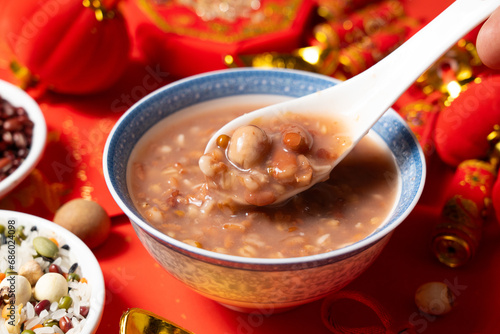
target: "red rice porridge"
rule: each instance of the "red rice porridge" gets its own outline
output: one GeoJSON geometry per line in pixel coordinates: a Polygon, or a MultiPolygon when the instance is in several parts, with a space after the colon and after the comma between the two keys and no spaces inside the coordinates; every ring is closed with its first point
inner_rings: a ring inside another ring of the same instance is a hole
{"type": "MultiPolygon", "coordinates": [[[[365,238],[381,225],[393,209],[399,190],[399,175],[393,156],[377,136],[371,135],[364,138],[334,170],[327,181],[318,183],[308,190],[293,197],[285,203],[273,206],[242,206],[215,190],[200,169],[198,160],[203,156],[206,144],[215,131],[230,120],[242,114],[263,106],[247,102],[258,101],[256,97],[247,98],[238,97],[203,103],[176,113],[156,125],[139,141],[131,155],[127,173],[129,190],[137,209],[150,224],[167,235],[193,246],[221,253],[247,257],[276,258],[298,257],[322,253],[343,247],[365,238]]],[[[316,130],[308,129],[315,141],[316,130]]],[[[316,122],[326,122],[319,117],[316,122]]],[[[325,128],[332,129],[327,123],[325,128]]]]}

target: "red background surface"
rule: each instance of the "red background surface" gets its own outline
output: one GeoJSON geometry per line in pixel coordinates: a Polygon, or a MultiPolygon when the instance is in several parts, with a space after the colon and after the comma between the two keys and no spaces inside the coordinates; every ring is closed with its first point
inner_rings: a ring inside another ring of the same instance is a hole
{"type": "MultiPolygon", "coordinates": [[[[106,243],[94,251],[101,265],[106,284],[106,305],[98,334],[117,333],[121,315],[129,308],[135,307],[147,309],[198,334],[255,333],[263,334],[278,333],[330,333],[321,320],[321,300],[284,313],[270,316],[262,313],[242,314],[228,309],[197,294],[169,275],[148,255],[136,236],[130,224],[106,193],[99,156],[110,128],[129,103],[123,98],[124,94],[136,101],[144,92],[144,82],[152,67],[137,61],[131,65],[123,79],[108,92],[87,97],[73,97],[48,93],[37,99],[47,119],[49,130],[49,143],[43,160],[38,168],[44,176],[43,184],[53,190],[60,186],[66,189],[81,189],[89,185],[94,197],[114,216],[111,234],[106,243]],[[84,169],[87,179],[77,173],[81,166],[68,169],[63,173],[54,168],[54,161],[69,166],[71,161],[70,153],[74,148],[86,153],[88,168],[84,169]],[[112,109],[112,105],[119,106],[122,110],[112,109]],[[58,140],[58,135],[71,139],[58,140]]],[[[389,243],[375,263],[361,276],[344,289],[359,292],[380,304],[388,313],[395,331],[410,327],[417,333],[500,333],[500,318],[497,313],[500,308],[500,271],[496,266],[500,261],[500,228],[494,220],[486,224],[481,245],[474,259],[461,268],[452,269],[444,266],[437,261],[429,248],[430,234],[442,207],[445,188],[454,171],[435,157],[429,162],[427,182],[421,200],[410,216],[398,227],[389,243]],[[450,284],[457,297],[455,307],[451,313],[440,317],[427,316],[419,312],[414,303],[414,293],[418,286],[429,281],[438,281],[450,284]]],[[[407,0],[405,6],[408,15],[428,21],[450,4],[451,0],[407,0]]],[[[360,326],[376,323],[360,306],[342,313],[342,323],[360,326]]],[[[3,40],[0,45],[0,78],[16,82],[7,69],[9,55],[3,40]]],[[[146,18],[131,6],[124,6],[125,12],[132,28],[146,18]]],[[[36,214],[51,218],[51,208],[57,207],[59,201],[55,200],[36,214]]],[[[149,81],[148,88],[152,90],[168,83],[170,79],[166,76],[156,81],[149,81]]],[[[63,200],[82,195],[74,191],[67,194],[62,190],[63,200]]],[[[8,208],[17,201],[13,200],[0,205],[8,208]]],[[[37,178],[30,178],[25,183],[35,182],[37,178]]]]}

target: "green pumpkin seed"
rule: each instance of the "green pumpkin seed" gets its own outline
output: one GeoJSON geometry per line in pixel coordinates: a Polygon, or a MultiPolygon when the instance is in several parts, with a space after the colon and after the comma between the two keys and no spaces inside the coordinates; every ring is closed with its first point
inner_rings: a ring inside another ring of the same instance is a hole
{"type": "Polygon", "coordinates": [[[50,258],[54,258],[57,255],[58,251],[58,247],[54,242],[49,239],[45,237],[40,236],[33,239],[33,245],[35,250],[39,255],[50,258]]]}

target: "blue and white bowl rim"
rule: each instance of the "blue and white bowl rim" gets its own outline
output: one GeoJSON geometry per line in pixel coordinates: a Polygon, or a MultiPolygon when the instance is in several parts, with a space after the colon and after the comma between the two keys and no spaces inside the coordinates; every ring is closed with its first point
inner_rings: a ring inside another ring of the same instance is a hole
{"type": "Polygon", "coordinates": [[[217,253],[191,246],[167,236],[144,221],[134,206],[128,193],[126,178],[127,160],[134,146],[144,133],[159,121],[171,113],[195,104],[213,99],[236,95],[257,94],[285,95],[293,97],[298,97],[318,91],[339,83],[341,81],[322,75],[298,70],[244,68],[215,71],[193,76],[173,82],[149,94],[133,105],[116,123],[107,140],[103,155],[103,166],[106,183],[114,199],[130,220],[146,233],[170,247],[176,248],[186,254],[192,253],[196,256],[229,263],[234,263],[278,266],[312,262],[336,262],[365,250],[392,232],[410,213],[418,201],[423,190],[426,173],[424,154],[415,136],[406,123],[394,110],[389,109],[372,128],[385,142],[393,152],[402,177],[402,187],[399,202],[389,221],[367,237],[351,245],[326,253],[310,256],[280,259],[248,258],[217,253]]]}

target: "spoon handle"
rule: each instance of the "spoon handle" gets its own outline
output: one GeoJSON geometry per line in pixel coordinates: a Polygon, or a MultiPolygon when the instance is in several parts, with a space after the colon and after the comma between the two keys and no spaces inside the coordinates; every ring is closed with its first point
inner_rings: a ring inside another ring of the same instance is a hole
{"type": "Polygon", "coordinates": [[[487,18],[500,4],[500,0],[457,0],[446,9],[433,20],[414,35],[406,42],[372,67],[341,85],[346,94],[342,101],[336,101],[336,108],[356,105],[358,125],[362,127],[370,128],[378,119],[421,74],[454,44],[467,33],[487,18]],[[363,100],[357,96],[349,96],[349,85],[362,86],[363,100]],[[344,105],[339,106],[337,102],[344,105]]]}

